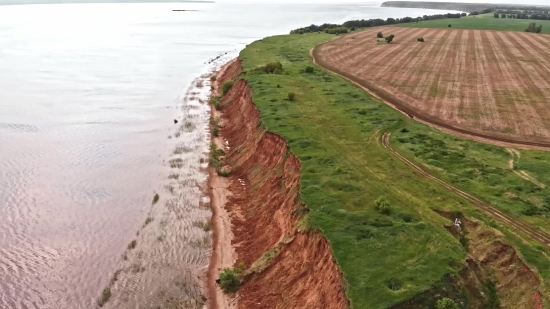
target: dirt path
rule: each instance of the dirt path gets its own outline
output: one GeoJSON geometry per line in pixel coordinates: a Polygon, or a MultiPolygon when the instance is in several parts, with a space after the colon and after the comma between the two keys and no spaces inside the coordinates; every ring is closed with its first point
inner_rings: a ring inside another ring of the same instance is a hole
{"type": "MultiPolygon", "coordinates": [[[[208,187],[210,198],[210,206],[212,210],[211,224],[213,232],[213,249],[208,269],[206,281],[208,298],[207,303],[207,308],[212,309],[232,309],[237,308],[237,302],[224,294],[220,287],[216,284],[220,271],[225,268],[233,267],[236,260],[236,256],[235,251],[232,245],[233,234],[231,228],[230,216],[228,212],[224,207],[230,194],[228,178],[219,176],[213,168],[209,168],[209,174],[208,187]]],[[[216,137],[212,136],[212,142],[216,144],[219,148],[225,149],[222,137],[216,137]]],[[[227,68],[232,64],[234,60],[227,63],[217,74],[217,76],[222,76],[227,68]]],[[[221,113],[211,106],[211,117],[221,117],[221,113]]],[[[218,93],[220,86],[218,82],[214,82],[214,86],[213,93],[218,93]]]]}
{"type": "Polygon", "coordinates": [[[517,175],[525,180],[531,182],[539,187],[544,189],[546,186],[545,184],[540,182],[535,178],[529,174],[525,171],[521,170],[515,170],[514,167],[514,162],[517,161],[518,163],[521,156],[521,153],[515,149],[509,148],[505,148],[508,153],[510,153],[511,157],[511,158],[508,162],[509,168],[517,175]]]}
{"type": "Polygon", "coordinates": [[[380,138],[380,142],[385,149],[397,158],[402,161],[427,178],[468,200],[481,209],[487,214],[495,219],[513,227],[515,229],[527,235],[533,239],[543,244],[550,249],[550,236],[536,230],[525,223],[509,216],[496,208],[485,203],[474,196],[457,188],[433,175],[418,165],[409,160],[393,149],[389,141],[390,135],[392,133],[384,133],[380,138]]]}

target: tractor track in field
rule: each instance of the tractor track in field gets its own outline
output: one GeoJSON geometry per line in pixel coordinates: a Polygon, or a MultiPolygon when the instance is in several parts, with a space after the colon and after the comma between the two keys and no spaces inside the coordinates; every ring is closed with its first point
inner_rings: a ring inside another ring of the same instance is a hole
{"type": "Polygon", "coordinates": [[[466,199],[495,219],[509,225],[527,235],[533,239],[544,244],[548,248],[550,249],[550,236],[534,229],[525,223],[517,219],[513,218],[494,207],[484,202],[472,195],[462,190],[435,176],[419,165],[406,158],[394,149],[389,141],[391,133],[383,133],[380,137],[380,142],[385,149],[396,158],[408,165],[423,176],[451,191],[466,199]]]}

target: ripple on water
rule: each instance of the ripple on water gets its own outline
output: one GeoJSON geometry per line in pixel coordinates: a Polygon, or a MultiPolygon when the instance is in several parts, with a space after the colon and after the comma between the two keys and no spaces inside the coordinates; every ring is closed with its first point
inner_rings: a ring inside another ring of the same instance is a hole
{"type": "MultiPolygon", "coordinates": [[[[212,212],[203,206],[205,198],[198,185],[206,182],[207,174],[201,170],[201,163],[206,158],[210,137],[208,126],[210,107],[205,103],[209,92],[209,75],[204,75],[195,81],[194,86],[190,87],[181,104],[182,116],[180,125],[176,126],[170,157],[166,161],[168,171],[163,192],[158,192],[160,198],[158,202],[153,204],[141,228],[136,234],[135,247],[131,244],[123,254],[123,264],[106,285],[110,287],[112,295],[105,308],[135,308],[139,305],[145,308],[156,308],[160,306],[174,306],[174,308],[202,308],[204,303],[200,277],[208,265],[211,248],[211,236],[209,222],[212,212]],[[205,86],[197,88],[197,84],[205,86]]],[[[219,59],[220,64],[227,59],[219,59]]]]}

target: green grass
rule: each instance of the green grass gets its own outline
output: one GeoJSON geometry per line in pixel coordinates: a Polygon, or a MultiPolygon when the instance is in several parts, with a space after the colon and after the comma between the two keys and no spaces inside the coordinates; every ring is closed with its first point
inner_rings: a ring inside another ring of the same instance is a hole
{"type": "Polygon", "coordinates": [[[283,65],[286,74],[250,74],[245,77],[253,89],[253,99],[260,111],[262,121],[267,129],[284,137],[301,162],[301,198],[311,210],[310,224],[318,227],[328,238],[348,285],[348,295],[355,308],[386,308],[428,289],[447,274],[455,272],[461,268],[466,254],[460,243],[442,227],[450,223],[429,208],[442,205],[451,209],[474,211],[466,202],[431,182],[421,179],[403,163],[390,156],[378,142],[380,132],[396,129],[404,124],[401,115],[343,79],[318,69],[311,73],[304,73],[305,66],[310,65],[309,50],[317,44],[334,37],[326,34],[273,36],[253,43],[240,53],[245,72],[278,60],[283,65]],[[383,195],[392,208],[388,216],[375,209],[374,201],[383,195]],[[288,91],[296,93],[295,101],[288,101],[288,91]]]}
{"type": "Polygon", "coordinates": [[[486,202],[495,206],[507,213],[539,227],[550,230],[550,187],[542,188],[518,175],[514,171],[524,170],[540,182],[550,184],[550,168],[546,162],[550,162],[550,152],[520,150],[521,156],[514,170],[509,168],[509,161],[513,157],[504,148],[472,141],[452,136],[416,122],[412,122],[407,127],[408,132],[395,132],[392,137],[394,147],[411,158],[422,163],[430,169],[432,173],[466,191],[472,193],[486,202]]]}
{"type": "Polygon", "coordinates": [[[422,21],[415,23],[396,24],[395,26],[400,27],[432,28],[447,28],[450,23],[453,26],[449,29],[464,29],[487,30],[516,31],[524,31],[530,23],[534,22],[543,26],[542,33],[550,33],[550,21],[523,19],[493,18],[493,14],[487,14],[483,15],[479,15],[476,17],[470,16],[457,19],[445,19],[422,21]]]}

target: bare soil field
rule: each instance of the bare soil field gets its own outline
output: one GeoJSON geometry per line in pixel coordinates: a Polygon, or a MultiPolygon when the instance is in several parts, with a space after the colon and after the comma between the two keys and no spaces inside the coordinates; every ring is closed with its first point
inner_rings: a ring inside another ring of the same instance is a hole
{"type": "Polygon", "coordinates": [[[550,36],[519,32],[382,27],[349,34],[316,47],[313,53],[317,64],[344,76],[365,87],[410,116],[441,127],[476,136],[528,145],[550,146],[550,36]],[[394,41],[389,44],[377,42],[376,33],[382,31],[384,36],[395,35],[394,41]],[[420,37],[424,37],[424,44],[416,40],[420,37]]]}

